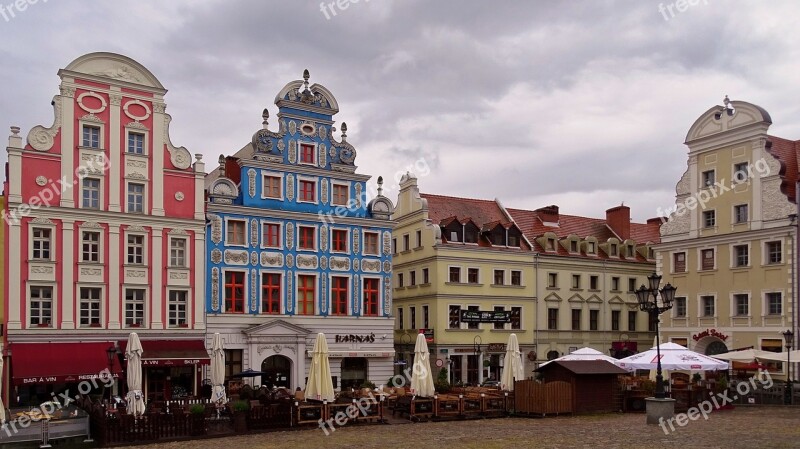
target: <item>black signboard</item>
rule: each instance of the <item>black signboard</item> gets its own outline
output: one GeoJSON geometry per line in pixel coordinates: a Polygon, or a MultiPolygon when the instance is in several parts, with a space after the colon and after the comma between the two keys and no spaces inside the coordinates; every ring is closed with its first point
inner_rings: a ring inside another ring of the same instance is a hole
{"type": "Polygon", "coordinates": [[[461,322],[466,323],[510,323],[511,319],[511,311],[483,311],[465,310],[461,309],[461,322]]]}

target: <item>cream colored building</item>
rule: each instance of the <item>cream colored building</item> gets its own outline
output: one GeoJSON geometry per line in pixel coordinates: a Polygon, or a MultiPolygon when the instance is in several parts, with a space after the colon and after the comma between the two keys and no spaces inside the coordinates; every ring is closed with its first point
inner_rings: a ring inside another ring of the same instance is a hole
{"type": "MultiPolygon", "coordinates": [[[[700,116],[690,128],[685,142],[689,149],[687,169],[676,187],[676,203],[668,222],[661,227],[661,243],[657,248],[657,266],[665,281],[677,287],[675,307],[662,317],[662,337],[705,354],[714,354],[747,347],[780,352],[784,349],[783,331],[793,327],[793,289],[795,225],[791,216],[797,210],[782,191],[787,191],[786,181],[781,175],[781,159],[794,160],[784,171],[797,173],[796,143],[767,135],[772,120],[768,113],[756,105],[739,101],[729,102],[726,96],[725,106],[715,106],[700,116]]],[[[771,367],[781,373],[785,368],[776,363],[771,367]]],[[[788,187],[794,194],[794,184],[788,187]]]]}

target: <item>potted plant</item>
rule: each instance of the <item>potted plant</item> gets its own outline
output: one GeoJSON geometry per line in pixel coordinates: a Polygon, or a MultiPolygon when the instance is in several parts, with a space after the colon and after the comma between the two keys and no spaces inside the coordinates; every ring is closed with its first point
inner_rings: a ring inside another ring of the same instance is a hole
{"type": "Polygon", "coordinates": [[[694,373],[692,377],[692,382],[699,386],[701,382],[702,377],[701,377],[700,373],[694,373]]]}
{"type": "Polygon", "coordinates": [[[189,407],[190,431],[191,436],[205,435],[205,406],[202,404],[194,404],[189,407]]]}
{"type": "Polygon", "coordinates": [[[436,392],[441,393],[446,393],[450,391],[451,387],[449,383],[448,376],[448,371],[446,368],[442,368],[439,372],[438,376],[434,384],[436,392]]]}
{"type": "Polygon", "coordinates": [[[232,403],[233,417],[233,422],[234,432],[238,433],[242,433],[247,431],[247,414],[249,410],[249,405],[247,401],[242,400],[238,400],[232,403]]]}

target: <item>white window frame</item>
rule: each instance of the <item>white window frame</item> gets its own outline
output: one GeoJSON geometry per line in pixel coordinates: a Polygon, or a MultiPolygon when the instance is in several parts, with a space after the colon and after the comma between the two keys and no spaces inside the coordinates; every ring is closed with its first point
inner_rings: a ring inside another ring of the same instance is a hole
{"type": "Polygon", "coordinates": [[[279,172],[261,170],[261,200],[269,200],[284,201],[285,197],[285,189],[284,172],[279,172]],[[265,183],[267,177],[275,177],[280,179],[280,196],[276,198],[277,197],[271,197],[266,195],[265,186],[266,188],[266,181],[265,183]]]}
{"type": "Polygon", "coordinates": [[[125,231],[124,235],[125,247],[124,261],[123,265],[130,266],[143,266],[147,265],[148,259],[148,244],[147,233],[141,232],[133,232],[125,231]],[[142,263],[132,263],[128,262],[128,252],[129,246],[128,237],[131,236],[136,236],[142,238],[142,263]]]}
{"type": "Polygon", "coordinates": [[[513,312],[513,308],[520,308],[520,317],[519,319],[520,325],[519,329],[512,328],[513,322],[506,323],[508,324],[508,329],[513,330],[521,330],[525,329],[524,313],[525,307],[521,304],[512,304],[506,307],[509,312],[513,312]]]}
{"type": "Polygon", "coordinates": [[[103,210],[104,204],[104,190],[103,186],[104,182],[104,177],[95,174],[84,176],[79,178],[80,193],[79,202],[79,208],[83,209],[92,210],[103,210]],[[85,190],[84,181],[87,180],[92,180],[98,182],[98,208],[91,207],[84,206],[84,194],[85,190]]]}
{"type": "Polygon", "coordinates": [[[730,317],[734,318],[739,317],[752,317],[752,294],[748,291],[734,291],[730,293],[729,299],[730,303],[730,317]],[[736,295],[747,295],[748,313],[745,315],[738,315],[738,305],[736,301],[736,295]]]}
{"type": "Polygon", "coordinates": [[[701,293],[697,295],[697,317],[701,318],[717,318],[719,313],[719,308],[717,303],[718,298],[716,294],[708,293],[701,293]],[[713,297],[714,315],[704,315],[704,305],[703,298],[705,297],[713,297]]]}
{"type": "Polygon", "coordinates": [[[752,266],[752,252],[750,242],[744,243],[733,243],[729,245],[730,263],[730,268],[735,269],[748,268],[752,266]],[[747,265],[737,265],[737,259],[736,248],[741,246],[746,247],[747,249],[747,265]]]}
{"type": "Polygon", "coordinates": [[[330,204],[333,206],[348,206],[348,202],[350,201],[351,197],[351,182],[349,182],[338,180],[331,180],[330,185],[330,204]],[[348,193],[346,203],[339,203],[334,201],[335,196],[334,195],[334,186],[342,186],[346,187],[348,193]]]}
{"type": "MultiPolygon", "coordinates": [[[[285,315],[286,313],[284,300],[286,293],[286,272],[282,270],[277,270],[263,269],[258,271],[258,278],[259,282],[258,289],[259,290],[258,297],[258,313],[261,315],[267,315],[263,309],[264,296],[263,283],[263,275],[267,274],[272,275],[280,275],[280,287],[281,297],[279,301],[279,311],[278,315],[285,315]]],[[[268,314],[273,316],[272,314],[268,314]]]]}
{"type": "Polygon", "coordinates": [[[782,290],[778,290],[770,289],[762,292],[762,317],[782,317],[786,315],[787,304],[786,297],[786,292],[782,290]],[[781,314],[769,314],[769,304],[767,295],[772,293],[779,293],[781,296],[781,314]]]}
{"type": "Polygon", "coordinates": [[[87,328],[98,327],[96,326],[91,326],[91,323],[87,325],[80,324],[81,318],[81,305],[83,301],[81,297],[81,290],[85,288],[88,289],[96,289],[100,290],[100,296],[97,301],[99,305],[98,314],[99,312],[99,328],[105,328],[105,311],[104,304],[106,297],[106,289],[104,285],[94,284],[78,284],[76,290],[76,301],[77,305],[76,310],[77,322],[78,328],[87,328]]]}
{"type": "MultiPolygon", "coordinates": [[[[483,284],[482,279],[482,271],[480,267],[470,266],[469,266],[462,272],[466,275],[465,279],[462,275],[461,277],[463,281],[464,279],[466,283],[472,285],[479,285],[483,284]],[[478,278],[476,283],[471,283],[469,280],[469,270],[470,270],[473,269],[477,270],[478,274],[478,278]]],[[[448,270],[448,280],[449,278],[449,268],[448,270]]]]}
{"type": "Polygon", "coordinates": [[[28,282],[26,285],[26,292],[27,300],[26,304],[27,314],[27,322],[26,327],[31,329],[40,328],[57,328],[56,317],[57,293],[58,293],[57,284],[45,282],[28,282]],[[31,292],[31,288],[50,288],[51,292],[51,302],[50,309],[51,313],[50,320],[50,324],[47,326],[32,325],[31,322],[32,312],[31,303],[32,299],[31,292]]]}
{"type": "Polygon", "coordinates": [[[261,241],[260,248],[265,249],[284,250],[284,223],[279,221],[260,220],[260,237],[261,241]],[[267,225],[278,225],[278,246],[266,246],[266,240],[264,234],[267,225]]]}
{"type": "Polygon", "coordinates": [[[509,285],[514,286],[525,286],[524,277],[524,271],[521,269],[511,269],[509,273],[509,285]],[[514,272],[519,272],[520,276],[520,283],[519,285],[513,284],[513,280],[512,282],[514,272]]]}
{"type": "Polygon", "coordinates": [[[143,180],[137,180],[133,181],[129,180],[125,180],[125,210],[127,213],[138,214],[147,214],[149,209],[148,208],[148,189],[147,182],[143,180]],[[130,187],[132,184],[142,186],[142,211],[134,211],[130,210],[131,203],[129,198],[130,192],[130,187]]]}
{"type": "Polygon", "coordinates": [[[506,286],[511,284],[505,282],[511,280],[507,274],[507,270],[505,269],[504,269],[493,268],[492,271],[492,284],[490,285],[501,286],[506,286]],[[501,272],[502,274],[502,279],[503,283],[501,284],[496,284],[495,281],[496,281],[495,276],[497,272],[501,272]]]}
{"type": "MultiPolygon", "coordinates": [[[[511,323],[508,323],[491,323],[490,330],[508,330],[511,323]],[[494,324],[502,324],[502,328],[496,328],[494,324]]],[[[496,308],[502,308],[502,312],[512,312],[506,304],[498,304],[494,303],[490,305],[493,312],[501,310],[496,310],[496,308]]]]}
{"type": "Polygon", "coordinates": [[[294,302],[293,307],[294,315],[299,317],[308,316],[320,316],[320,284],[319,279],[320,273],[312,271],[295,271],[292,296],[294,302]],[[299,288],[299,277],[302,276],[310,276],[314,278],[314,313],[311,315],[304,315],[299,312],[299,296],[298,292],[299,288]]]}
{"type": "Polygon", "coordinates": [[[585,253],[590,256],[595,256],[595,258],[598,254],[597,247],[598,249],[598,242],[596,238],[588,238],[586,242],[586,249],[585,253]],[[591,247],[591,252],[590,250],[591,247]]]}
{"type": "Polygon", "coordinates": [[[318,165],[318,161],[319,157],[318,152],[318,144],[315,142],[297,140],[297,159],[298,165],[312,166],[315,167],[318,165]],[[303,145],[313,146],[313,161],[309,163],[310,162],[302,162],[302,147],[303,145]]]}
{"type": "Polygon", "coordinates": [[[707,210],[703,210],[700,215],[701,223],[701,229],[715,229],[718,225],[718,218],[716,215],[716,209],[709,209],[707,210]],[[706,214],[710,214],[708,213],[713,213],[714,217],[714,224],[710,226],[707,225],[706,214]]]}
{"type": "Polygon", "coordinates": [[[230,267],[222,269],[221,277],[220,294],[221,302],[220,307],[221,313],[232,315],[248,315],[250,312],[250,281],[249,270],[230,267]],[[244,282],[244,297],[243,312],[232,312],[227,310],[225,306],[227,301],[226,292],[226,278],[228,272],[235,273],[242,273],[244,282]]]}
{"type": "Polygon", "coordinates": [[[685,250],[678,251],[674,251],[670,252],[670,267],[671,271],[670,272],[674,274],[678,274],[682,273],[684,274],[688,273],[688,267],[689,269],[688,260],[688,252],[685,250]],[[680,272],[676,270],[675,257],[679,254],[683,254],[684,258],[684,271],[680,271],[680,272]]]}
{"type": "Polygon", "coordinates": [[[79,119],[79,124],[78,128],[79,134],[79,148],[98,152],[103,151],[107,148],[104,147],[105,139],[105,131],[106,124],[103,122],[98,122],[79,119]],[[99,128],[99,134],[98,147],[88,146],[84,145],[83,133],[84,127],[88,127],[99,128]]]}
{"type": "MultiPolygon", "coordinates": [[[[320,251],[319,243],[320,233],[319,226],[315,224],[299,223],[295,223],[295,237],[296,241],[295,244],[295,248],[297,252],[316,252],[320,251]],[[305,249],[300,247],[301,237],[300,227],[306,227],[314,229],[314,249],[305,249]]],[[[330,247],[330,241],[329,244],[330,247]]]]}
{"type": "Polygon", "coordinates": [[[331,254],[342,254],[349,255],[351,252],[351,232],[350,228],[338,227],[331,226],[329,230],[329,249],[331,254]],[[334,250],[334,238],[333,240],[334,231],[344,231],[346,235],[345,240],[345,251],[338,250],[334,250]]]}
{"type": "Polygon", "coordinates": [[[362,246],[362,256],[379,256],[381,253],[381,233],[378,231],[374,231],[366,230],[362,228],[362,234],[361,238],[362,246]],[[376,252],[373,253],[367,252],[366,238],[367,234],[372,234],[376,236],[376,252]]]}
{"type": "MultiPolygon", "coordinates": [[[[192,309],[190,304],[191,302],[192,292],[190,288],[179,288],[167,288],[165,301],[166,305],[166,311],[165,322],[168,328],[188,328],[191,322],[190,318],[192,309]],[[184,304],[185,308],[184,312],[185,316],[185,325],[177,324],[170,324],[170,311],[169,309],[172,302],[171,298],[172,292],[184,292],[186,295],[184,304]]],[[[247,305],[247,301],[245,301],[245,305],[247,305]]],[[[247,313],[246,309],[245,313],[247,313]]]]}
{"type": "Polygon", "coordinates": [[[731,224],[734,225],[747,224],[750,220],[750,209],[748,203],[738,203],[740,204],[735,204],[731,206],[731,224]],[[743,205],[746,209],[747,215],[744,221],[737,221],[737,208],[743,205]]]}
{"type": "Polygon", "coordinates": [[[125,149],[124,154],[130,156],[146,157],[150,154],[149,149],[149,131],[142,129],[126,127],[125,130],[125,149]],[[142,147],[143,153],[135,153],[129,151],[130,135],[133,134],[137,134],[143,136],[143,143],[142,147]]]}
{"type": "Polygon", "coordinates": [[[353,295],[353,282],[352,275],[348,273],[339,273],[333,272],[328,274],[327,290],[325,293],[325,297],[327,301],[327,305],[326,308],[328,316],[335,317],[353,316],[353,306],[355,299],[353,295]],[[348,292],[346,311],[346,315],[334,315],[332,311],[333,305],[333,277],[347,278],[348,292]]]}
{"type": "Polygon", "coordinates": [[[147,320],[148,314],[148,289],[143,286],[132,286],[124,285],[122,295],[122,324],[123,328],[147,328],[148,324],[147,320]],[[142,303],[142,323],[138,326],[132,326],[127,323],[127,308],[128,300],[126,299],[128,290],[139,290],[144,292],[142,303]]]}
{"type": "Polygon", "coordinates": [[[762,251],[762,266],[779,266],[785,264],[786,254],[784,242],[782,238],[775,238],[777,239],[764,240],[761,245],[762,251]],[[780,248],[781,258],[781,262],[769,262],[769,250],[768,243],[777,243],[780,248]]]}
{"type": "MultiPolygon", "coordinates": [[[[462,284],[464,279],[464,277],[466,274],[465,268],[459,265],[448,265],[447,283],[457,283],[462,284]],[[456,282],[451,280],[450,275],[451,268],[458,268],[459,270],[459,280],[456,282]]],[[[479,271],[479,280],[480,278],[480,269],[479,271]]]]}
{"type": "Polygon", "coordinates": [[[97,228],[79,227],[79,258],[79,263],[86,264],[103,264],[105,260],[105,253],[104,236],[105,228],[97,228]],[[83,246],[84,240],[84,232],[95,232],[99,234],[98,243],[98,260],[96,261],[84,260],[83,246]]]}
{"type": "Polygon", "coordinates": [[[319,204],[320,192],[319,193],[320,184],[319,177],[297,175],[296,186],[295,185],[296,193],[296,200],[298,203],[313,204],[319,204]],[[314,183],[314,199],[310,201],[302,199],[301,191],[302,192],[301,186],[302,182],[310,182],[314,183]]]}
{"type": "Polygon", "coordinates": [[[354,300],[358,302],[359,312],[359,316],[368,317],[380,317],[384,316],[384,290],[383,283],[384,281],[382,277],[378,275],[363,275],[359,281],[358,290],[358,295],[354,300]],[[378,309],[376,315],[366,315],[364,312],[364,279],[376,279],[378,282],[378,309]]]}
{"type": "MultiPolygon", "coordinates": [[[[717,247],[713,246],[707,247],[701,247],[697,248],[697,271],[701,272],[706,271],[710,271],[717,270],[718,266],[718,254],[717,247]],[[705,250],[709,250],[713,251],[714,259],[714,265],[712,269],[703,269],[703,253],[705,250]]],[[[688,273],[688,266],[687,271],[688,273]]]]}
{"type": "Polygon", "coordinates": [[[689,305],[687,296],[675,296],[675,305],[672,310],[671,314],[671,318],[684,319],[688,318],[689,314],[689,305]],[[677,300],[679,298],[683,298],[685,302],[684,315],[678,315],[677,300]]]}
{"type": "Polygon", "coordinates": [[[242,247],[249,248],[249,224],[250,226],[249,220],[243,217],[242,218],[236,217],[225,217],[224,222],[225,222],[224,237],[224,246],[242,247]],[[229,225],[230,221],[240,221],[245,223],[244,231],[244,244],[233,243],[228,240],[228,235],[229,225]]]}
{"type": "Polygon", "coordinates": [[[702,170],[700,174],[700,190],[708,188],[713,188],[713,187],[717,180],[716,173],[716,169],[712,169],[708,170],[702,170]],[[710,184],[706,181],[705,177],[706,173],[711,173],[712,178],[710,184]]]}
{"type": "Polygon", "coordinates": [[[168,246],[169,254],[168,267],[173,268],[189,268],[190,250],[188,237],[184,236],[180,236],[168,235],[168,246]],[[183,253],[184,265],[178,265],[173,263],[172,250],[173,252],[173,242],[178,240],[182,240],[184,244],[183,249],[183,253]]]}
{"type": "Polygon", "coordinates": [[[29,237],[28,249],[29,259],[34,262],[52,262],[55,260],[56,240],[56,226],[53,224],[42,224],[29,222],[28,228],[30,239],[29,237]],[[50,232],[49,245],[49,258],[34,258],[34,230],[37,229],[47,230],[50,232]]]}
{"type": "Polygon", "coordinates": [[[447,308],[447,314],[448,322],[447,329],[452,330],[461,330],[466,329],[466,323],[462,322],[460,318],[460,311],[467,310],[465,305],[452,303],[448,303],[447,308]],[[449,324],[450,314],[450,308],[454,306],[459,307],[459,328],[451,328],[449,324]]]}

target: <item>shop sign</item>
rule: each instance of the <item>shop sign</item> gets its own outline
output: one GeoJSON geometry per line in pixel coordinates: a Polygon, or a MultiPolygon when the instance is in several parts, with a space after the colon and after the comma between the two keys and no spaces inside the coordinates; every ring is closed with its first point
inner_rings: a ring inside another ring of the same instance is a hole
{"type": "Polygon", "coordinates": [[[692,337],[695,342],[701,339],[709,336],[718,338],[723,341],[725,341],[730,337],[726,335],[715,329],[706,329],[706,330],[693,335],[692,337]]]}
{"type": "Polygon", "coordinates": [[[434,329],[421,329],[420,328],[419,333],[424,334],[426,342],[429,343],[433,343],[434,341],[434,329]]]}
{"type": "Polygon", "coordinates": [[[490,343],[487,348],[488,352],[505,352],[506,350],[506,344],[504,343],[490,343]]]}
{"type": "Polygon", "coordinates": [[[352,334],[344,335],[335,335],[335,343],[375,343],[375,335],[376,334],[372,333],[368,335],[356,335],[352,334]]]}
{"type": "Polygon", "coordinates": [[[511,311],[485,311],[465,310],[461,310],[461,322],[466,323],[511,323],[511,311]]]}

